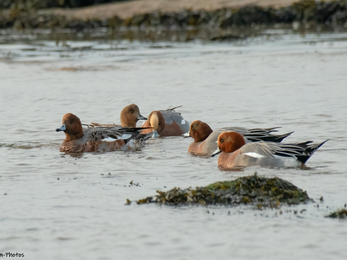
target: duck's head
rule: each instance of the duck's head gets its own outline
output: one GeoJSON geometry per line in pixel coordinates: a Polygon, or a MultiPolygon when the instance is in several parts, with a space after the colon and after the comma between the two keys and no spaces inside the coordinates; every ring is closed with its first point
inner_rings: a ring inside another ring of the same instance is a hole
{"type": "Polygon", "coordinates": [[[228,153],[231,153],[237,150],[242,147],[245,143],[244,137],[238,133],[234,132],[224,132],[220,134],[217,141],[218,147],[221,151],[228,153]]]}
{"type": "Polygon", "coordinates": [[[121,111],[120,118],[122,128],[123,127],[136,127],[136,124],[138,120],[147,120],[147,118],[146,118],[140,114],[140,112],[139,108],[136,104],[132,104],[127,106],[121,111]]]}
{"type": "Polygon", "coordinates": [[[205,140],[213,131],[208,124],[199,120],[196,120],[192,122],[190,126],[189,135],[190,136],[194,139],[195,142],[201,142],[205,140]]]}
{"type": "Polygon", "coordinates": [[[235,132],[224,132],[219,135],[217,142],[218,148],[212,155],[213,156],[214,156],[222,152],[228,153],[232,153],[240,148],[244,145],[245,145],[245,140],[243,136],[235,132]]]}
{"type": "Polygon", "coordinates": [[[83,131],[80,119],[75,115],[71,113],[68,113],[64,115],[62,121],[62,125],[61,127],[56,129],[57,133],[59,131],[64,131],[64,132],[66,135],[66,140],[68,141],[81,138],[83,135],[83,131]]]}
{"type": "Polygon", "coordinates": [[[151,127],[153,127],[154,132],[156,130],[159,134],[164,128],[165,124],[165,120],[160,111],[153,111],[148,117],[148,121],[151,127]]]}

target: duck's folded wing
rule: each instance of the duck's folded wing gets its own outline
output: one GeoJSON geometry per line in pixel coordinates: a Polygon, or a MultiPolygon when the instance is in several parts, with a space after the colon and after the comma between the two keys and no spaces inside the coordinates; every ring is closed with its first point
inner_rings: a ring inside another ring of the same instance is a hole
{"type": "Polygon", "coordinates": [[[141,131],[149,128],[147,127],[132,128],[120,127],[116,126],[114,127],[97,127],[85,129],[84,133],[88,138],[89,139],[96,141],[104,140],[110,138],[115,140],[118,139],[128,139],[132,137],[135,137],[140,134],[141,131]]]}
{"type": "Polygon", "coordinates": [[[88,128],[94,128],[105,127],[109,128],[116,127],[122,127],[119,125],[117,125],[113,123],[111,124],[105,124],[92,122],[88,124],[82,124],[82,126],[86,126],[88,128]]]}
{"type": "Polygon", "coordinates": [[[278,147],[277,143],[269,142],[265,142],[259,141],[261,142],[253,143],[249,143],[245,145],[240,148],[241,154],[256,158],[268,157],[269,158],[274,158],[274,155],[278,147]]]}
{"type": "Polygon", "coordinates": [[[261,141],[259,142],[253,143],[249,143],[245,145],[241,148],[242,153],[248,154],[256,156],[255,154],[256,154],[260,157],[272,157],[276,156],[289,157],[296,157],[299,155],[303,155],[311,146],[312,141],[308,141],[303,143],[295,143],[287,144],[272,142],[267,142],[261,141]]]}
{"type": "Polygon", "coordinates": [[[166,124],[171,124],[174,122],[176,122],[181,128],[183,132],[188,132],[189,130],[189,123],[185,120],[181,114],[181,113],[175,111],[176,107],[177,108],[182,106],[178,106],[173,108],[165,110],[159,110],[164,118],[166,124]]]}
{"type": "Polygon", "coordinates": [[[254,135],[262,135],[269,134],[273,132],[278,132],[278,130],[277,129],[281,127],[263,128],[255,128],[249,129],[242,127],[224,127],[220,129],[224,129],[229,131],[233,131],[243,135],[245,134],[254,135]]]}
{"type": "Polygon", "coordinates": [[[164,117],[166,125],[167,124],[172,124],[173,122],[174,121],[179,124],[183,123],[180,121],[184,120],[181,114],[181,113],[174,111],[174,109],[168,109],[166,110],[159,110],[163,117],[164,117]]]}
{"type": "Polygon", "coordinates": [[[229,131],[233,131],[238,133],[244,136],[248,141],[255,142],[261,141],[276,142],[280,142],[285,138],[294,132],[292,132],[280,135],[271,134],[273,133],[271,132],[277,132],[279,127],[265,128],[256,128],[250,129],[239,127],[224,127],[226,128],[222,128],[222,130],[229,131]]]}

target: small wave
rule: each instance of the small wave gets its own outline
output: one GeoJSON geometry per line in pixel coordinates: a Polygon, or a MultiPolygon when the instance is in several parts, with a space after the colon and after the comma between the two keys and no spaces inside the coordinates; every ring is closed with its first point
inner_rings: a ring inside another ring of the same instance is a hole
{"type": "Polygon", "coordinates": [[[122,69],[118,66],[108,65],[104,66],[86,66],[68,67],[69,66],[61,67],[48,67],[44,68],[44,70],[49,71],[65,71],[69,72],[88,71],[98,71],[109,70],[122,69]]]}
{"type": "Polygon", "coordinates": [[[55,147],[60,145],[57,143],[49,143],[51,144],[43,143],[24,143],[20,142],[18,143],[0,143],[0,148],[20,149],[25,149],[23,150],[30,149],[35,149],[45,147],[55,147]]]}

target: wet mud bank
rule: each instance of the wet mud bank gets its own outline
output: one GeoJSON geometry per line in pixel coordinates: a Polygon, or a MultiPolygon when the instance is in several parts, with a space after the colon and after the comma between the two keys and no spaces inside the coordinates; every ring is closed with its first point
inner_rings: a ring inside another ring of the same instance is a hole
{"type": "Polygon", "coordinates": [[[104,3],[117,2],[130,1],[128,0],[3,0],[1,1],[0,2],[0,8],[9,8],[17,6],[21,7],[32,8],[40,9],[45,8],[58,8],[56,7],[65,8],[71,8],[82,7],[100,4],[104,3]]]}
{"type": "Polygon", "coordinates": [[[167,12],[155,11],[141,14],[137,14],[127,18],[122,18],[115,16],[105,19],[101,17],[95,17],[92,19],[75,19],[70,16],[58,15],[53,12],[39,10],[32,8],[27,10],[25,7],[8,9],[3,9],[0,13],[0,29],[10,28],[19,30],[26,29],[72,29],[76,31],[82,31],[101,28],[109,28],[113,29],[126,28],[156,28],[161,27],[179,30],[187,28],[216,28],[220,29],[241,28],[256,28],[260,26],[276,26],[282,24],[308,27],[312,26],[321,25],[335,27],[347,27],[347,0],[339,0],[326,2],[320,1],[303,0],[286,7],[275,8],[252,5],[248,5],[240,8],[223,8],[215,10],[185,10],[174,12],[167,12]]]}
{"type": "MultiPolygon", "coordinates": [[[[138,200],[136,204],[141,204],[154,203],[174,206],[195,205],[229,205],[234,206],[242,204],[247,204],[252,205],[259,209],[266,207],[277,208],[284,204],[288,205],[304,203],[312,201],[309,197],[306,192],[292,184],[280,178],[266,178],[253,174],[255,175],[237,178],[236,180],[230,181],[217,182],[204,187],[188,188],[186,189],[174,188],[166,192],[161,191],[157,191],[157,195],[138,200]]],[[[128,205],[131,201],[127,201],[128,205]]]]}

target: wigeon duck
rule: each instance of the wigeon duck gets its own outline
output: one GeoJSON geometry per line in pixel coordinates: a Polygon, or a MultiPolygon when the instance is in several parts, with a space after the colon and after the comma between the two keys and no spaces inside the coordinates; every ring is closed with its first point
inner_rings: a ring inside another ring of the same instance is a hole
{"type": "Polygon", "coordinates": [[[64,115],[61,127],[56,129],[56,131],[64,131],[66,137],[60,147],[61,152],[75,153],[90,152],[106,152],[122,150],[138,149],[144,145],[144,141],[150,137],[150,135],[145,135],[138,133],[145,128],[126,128],[122,127],[104,128],[100,127],[96,128],[83,129],[79,118],[75,114],[69,113],[64,115]]]}
{"type": "Polygon", "coordinates": [[[246,144],[243,136],[235,132],[224,132],[218,136],[218,149],[214,152],[212,156],[221,153],[218,159],[218,167],[226,169],[236,167],[244,167],[257,165],[265,167],[299,167],[304,165],[306,161],[310,158],[317,149],[324,144],[327,140],[319,144],[312,144],[312,141],[308,141],[303,143],[289,144],[270,142],[266,142],[262,141],[253,143],[246,144]]]}
{"type": "Polygon", "coordinates": [[[180,136],[189,131],[189,123],[183,118],[181,114],[174,110],[180,106],[166,110],[152,111],[148,117],[148,120],[141,127],[152,127],[154,130],[147,129],[142,132],[144,134],[149,132],[154,131],[160,136],[180,136]]]}
{"type": "MultiPolygon", "coordinates": [[[[147,118],[141,115],[139,107],[135,104],[131,104],[125,107],[124,107],[120,114],[121,127],[135,128],[136,126],[137,121],[142,120],[147,120],[147,118]]],[[[89,124],[84,124],[82,125],[86,125],[90,128],[97,127],[114,127],[119,125],[113,124],[105,124],[95,123],[91,123],[89,124]]]]}
{"type": "Polygon", "coordinates": [[[270,133],[276,132],[277,127],[271,128],[259,128],[249,129],[238,127],[228,127],[220,129],[213,131],[210,126],[206,123],[199,120],[194,120],[190,126],[189,136],[193,138],[194,142],[190,144],[188,149],[188,153],[199,156],[210,156],[217,148],[217,140],[219,135],[223,132],[227,131],[231,131],[236,132],[244,136],[246,143],[250,142],[265,141],[280,142],[292,133],[288,133],[281,135],[275,135],[270,133]]]}

